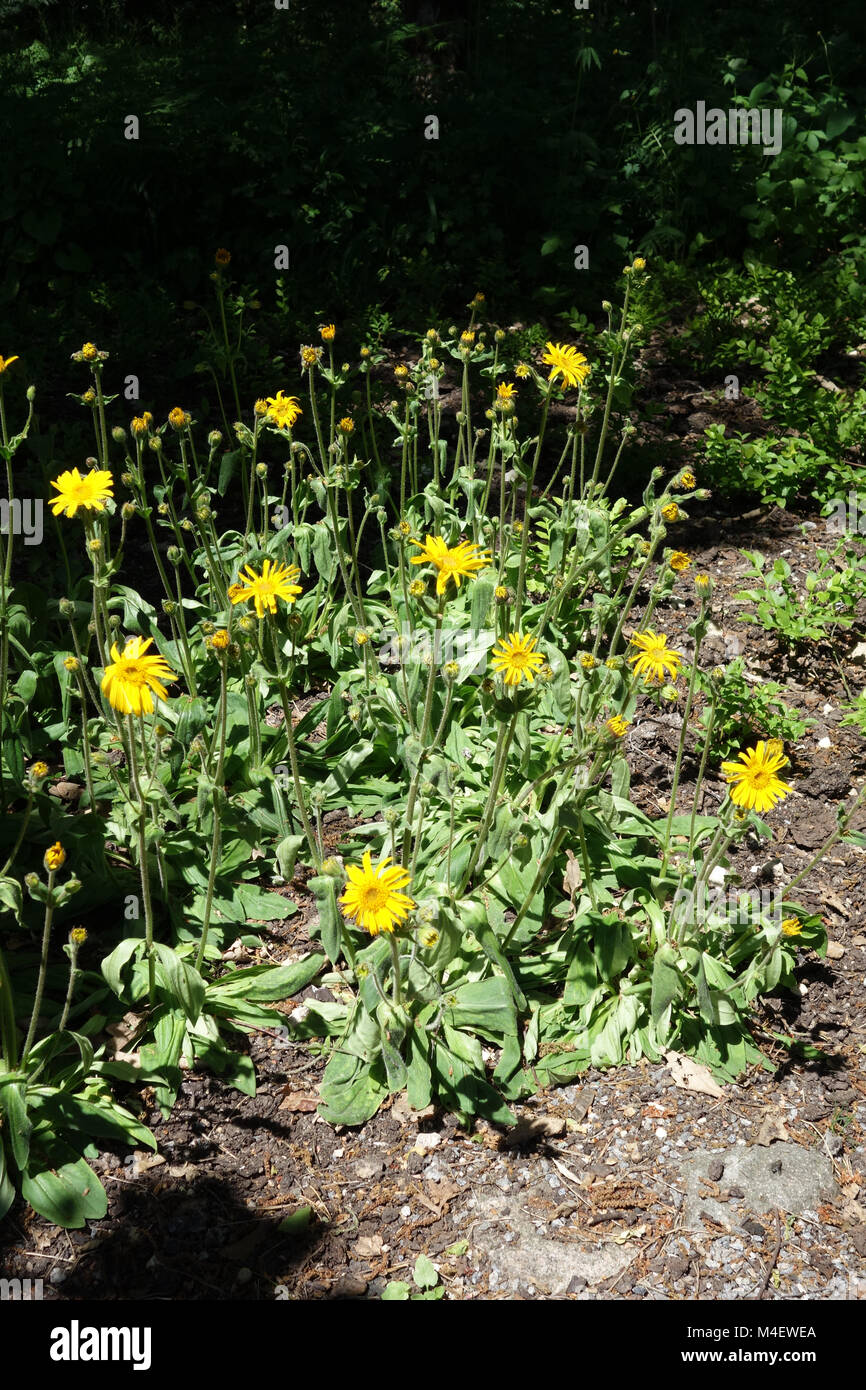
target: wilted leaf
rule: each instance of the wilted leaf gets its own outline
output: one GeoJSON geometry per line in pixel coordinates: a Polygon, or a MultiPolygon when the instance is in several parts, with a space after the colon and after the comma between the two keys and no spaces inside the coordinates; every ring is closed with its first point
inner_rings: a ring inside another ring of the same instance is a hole
{"type": "Polygon", "coordinates": [[[775,1141],[789,1142],[791,1137],[786,1128],[784,1120],[778,1115],[766,1115],[762,1121],[754,1141],[758,1145],[766,1146],[775,1141]]]}
{"type": "Polygon", "coordinates": [[[709,1068],[692,1060],[688,1057],[673,1051],[664,1051],[662,1054],[676,1086],[690,1091],[708,1095],[715,1098],[721,1098],[725,1092],[713,1076],[709,1068]]]}

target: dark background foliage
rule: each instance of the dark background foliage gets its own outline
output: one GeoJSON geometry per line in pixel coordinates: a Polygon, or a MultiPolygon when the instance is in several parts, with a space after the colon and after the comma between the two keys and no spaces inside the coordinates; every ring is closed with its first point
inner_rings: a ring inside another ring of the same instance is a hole
{"type": "Polygon", "coordinates": [[[743,256],[805,270],[845,250],[856,274],[864,244],[864,11],[859,0],[826,6],[791,0],[709,6],[681,0],[625,5],[593,0],[589,11],[551,0],[290,0],[282,11],[269,0],[137,4],[137,0],[0,0],[3,177],[0,195],[0,352],[21,354],[26,374],[59,407],[71,386],[67,354],[89,338],[112,350],[113,363],[141,376],[143,404],[195,406],[201,390],[196,363],[215,249],[232,250],[232,274],[260,304],[254,346],[239,372],[246,389],[274,389],[272,363],[281,353],[294,370],[296,342],[313,338],[319,320],[412,330],[456,316],[479,287],[495,320],[597,312],[626,256],[638,253],[681,260],[743,256]],[[701,100],[727,108],[737,100],[785,110],[785,147],[774,160],[755,147],[678,147],[673,142],[673,111],[701,100]],[[290,270],[274,271],[274,247],[289,246],[290,270]],[[589,246],[590,270],[574,270],[574,246],[589,246]],[[126,116],[139,117],[140,139],[124,139],[126,116]],[[423,136],[429,114],[440,119],[439,140],[423,136]]]}

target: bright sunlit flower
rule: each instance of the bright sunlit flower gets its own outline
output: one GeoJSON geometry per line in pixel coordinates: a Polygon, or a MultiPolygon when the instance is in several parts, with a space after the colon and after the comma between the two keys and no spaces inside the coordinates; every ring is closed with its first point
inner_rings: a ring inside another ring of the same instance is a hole
{"type": "Polygon", "coordinates": [[[161,655],[147,655],[148,648],[154,643],[152,638],[145,640],[138,635],[127,639],[122,655],[116,643],[111,648],[112,663],[105,668],[101,688],[113,708],[124,714],[150,714],[155,710],[151,691],[163,700],[168,696],[163,681],[174,682],[177,678],[161,655]]]}
{"type": "Polygon", "coordinates": [[[673,551],[669,558],[669,564],[672,569],[678,572],[682,572],[688,569],[691,564],[691,559],[685,552],[673,551]]]}
{"type": "Polygon", "coordinates": [[[630,643],[640,649],[638,655],[629,658],[629,662],[634,664],[636,675],[645,675],[662,683],[669,671],[673,679],[677,678],[682,658],[680,654],[668,648],[664,634],[657,634],[651,630],[641,633],[635,633],[630,643]]]}
{"type": "Polygon", "coordinates": [[[82,347],[80,351],[84,360],[91,361],[95,360],[98,356],[98,349],[96,345],[91,342],[86,342],[82,347]]]}
{"type": "Polygon", "coordinates": [[[338,427],[341,432],[346,435],[353,433],[355,428],[353,420],[349,417],[343,417],[339,422],[338,427]]]}
{"type": "Polygon", "coordinates": [[[523,379],[528,378],[531,374],[531,369],[526,363],[518,362],[515,367],[515,374],[518,378],[523,379]]]}
{"type": "Polygon", "coordinates": [[[322,356],[322,348],[310,345],[302,345],[300,352],[301,363],[303,368],[310,369],[316,365],[320,360],[322,356]]]}
{"type": "Polygon", "coordinates": [[[179,407],[175,407],[169,412],[168,421],[172,428],[179,431],[187,424],[190,423],[190,416],[179,407]]]}
{"type": "Polygon", "coordinates": [[[46,851],[43,860],[45,869],[50,872],[55,872],[61,868],[66,860],[66,853],[61,843],[58,841],[46,851]]]}
{"type": "Polygon", "coordinates": [[[105,502],[112,497],[113,481],[111,473],[106,470],[95,469],[83,475],[75,468],[63,473],[50,484],[57,489],[59,495],[51,499],[49,504],[55,516],[63,514],[70,518],[74,516],[79,508],[101,512],[105,510],[105,502]]]}
{"type": "Polygon", "coordinates": [[[336,331],[335,326],[332,322],[331,324],[322,325],[319,330],[323,342],[331,342],[335,339],[336,331]]]}
{"type": "Polygon", "coordinates": [[[415,904],[413,899],[401,891],[410,881],[410,874],[400,866],[392,865],[389,869],[390,856],[385,857],[374,869],[368,850],[363,854],[361,867],[350,865],[345,869],[349,881],[339,902],[345,916],[355,920],[357,924],[374,936],[381,932],[392,933],[405,919],[415,904]]]}
{"type": "Polygon", "coordinates": [[[15,355],[5,359],[1,354],[0,356],[0,376],[4,373],[13,362],[19,360],[19,356],[15,355]]]}
{"type": "Polygon", "coordinates": [[[279,429],[292,428],[298,418],[302,412],[298,398],[291,396],[286,397],[281,389],[275,397],[266,398],[267,412],[268,417],[279,429]]]}
{"type": "Polygon", "coordinates": [[[220,650],[224,650],[228,648],[230,644],[230,637],[228,631],[224,629],[218,629],[210,638],[210,646],[215,649],[220,650]]]}
{"type": "Polygon", "coordinates": [[[741,762],[723,762],[721,768],[729,783],[731,800],[737,806],[762,813],[772,809],[776,802],[789,794],[792,789],[777,776],[779,769],[785,766],[788,760],[784,754],[781,740],[759,741],[755,748],[737,754],[741,762]]]}
{"type": "Polygon", "coordinates": [[[445,594],[449,578],[453,578],[456,586],[459,590],[462,578],[472,578],[475,572],[483,568],[491,561],[488,552],[479,552],[477,547],[472,543],[464,541],[454,548],[449,548],[441,537],[427,536],[424,543],[412,537],[411,543],[420,546],[423,553],[417,557],[411,557],[411,564],[433,563],[438,572],[436,585],[437,595],[445,594]]]}
{"type": "Polygon", "coordinates": [[[544,657],[534,649],[536,645],[536,639],[528,635],[524,636],[517,632],[511,632],[507,640],[501,639],[498,650],[494,647],[491,663],[495,671],[503,676],[506,685],[517,686],[525,678],[529,684],[533,683],[537,672],[544,664],[544,657]]]}
{"type": "Polygon", "coordinates": [[[665,520],[672,523],[677,521],[680,514],[678,506],[675,502],[671,502],[662,508],[661,513],[665,520]]]}
{"type": "Polygon", "coordinates": [[[282,599],[291,606],[303,589],[293,582],[300,577],[300,569],[294,565],[286,566],[264,559],[260,576],[248,564],[241,574],[241,584],[232,586],[229,596],[233,604],[249,599],[254,599],[258,617],[262,618],[266,610],[273,615],[277,612],[277,598],[282,599]]]}
{"type": "Polygon", "coordinates": [[[552,367],[547,380],[552,381],[561,375],[564,387],[582,386],[590,371],[590,366],[585,356],[572,346],[548,342],[541,362],[552,367]]]}
{"type": "Polygon", "coordinates": [[[797,918],[787,918],[782,921],[781,926],[781,930],[783,934],[789,937],[799,936],[802,932],[802,925],[797,918]]]}
{"type": "Polygon", "coordinates": [[[696,476],[689,470],[685,470],[679,477],[675,485],[686,490],[693,490],[696,486],[696,476]]]}
{"type": "Polygon", "coordinates": [[[513,410],[516,400],[516,386],[512,383],[502,382],[497,385],[495,405],[503,412],[509,413],[513,410]]]}
{"type": "Polygon", "coordinates": [[[606,726],[612,735],[618,738],[623,737],[628,727],[629,723],[621,715],[616,715],[606,721],[606,726]]]}

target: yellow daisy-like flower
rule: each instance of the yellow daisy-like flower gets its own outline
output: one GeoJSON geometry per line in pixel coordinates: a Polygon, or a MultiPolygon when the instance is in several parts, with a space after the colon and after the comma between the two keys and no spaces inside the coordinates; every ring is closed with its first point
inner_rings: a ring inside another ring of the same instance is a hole
{"type": "Polygon", "coordinates": [[[356,630],[354,639],[357,645],[361,646],[366,645],[369,641],[369,634],[365,630],[360,629],[356,630]]]}
{"type": "Polygon", "coordinates": [[[544,657],[534,649],[536,645],[536,638],[529,636],[523,636],[517,632],[511,632],[507,640],[501,638],[499,650],[494,649],[491,664],[496,672],[503,675],[506,685],[517,686],[525,678],[529,684],[534,683],[536,673],[544,664],[544,657]]]}
{"type": "Polygon", "coordinates": [[[153,713],[154,707],[151,691],[163,700],[168,696],[162,681],[174,682],[177,678],[161,655],[147,655],[148,648],[154,643],[152,638],[145,640],[138,635],[127,639],[123,652],[114,644],[111,649],[112,663],[106,667],[100,687],[113,708],[124,714],[140,715],[153,713]]]}
{"type": "Polygon", "coordinates": [[[509,412],[513,410],[516,400],[516,386],[512,383],[501,382],[497,385],[495,405],[499,409],[504,412],[509,412]]]}
{"type": "Polygon", "coordinates": [[[673,551],[669,558],[669,564],[672,569],[678,572],[682,572],[688,569],[691,564],[691,559],[685,552],[673,551]]]}
{"type": "Polygon", "coordinates": [[[644,270],[646,266],[646,260],[642,257],[636,257],[632,263],[632,270],[640,272],[644,270]]]}
{"type": "Polygon", "coordinates": [[[210,639],[210,646],[218,650],[226,650],[230,644],[230,637],[228,631],[224,629],[220,629],[213,633],[210,639]]]}
{"type": "Polygon", "coordinates": [[[390,856],[385,857],[374,869],[368,850],[362,857],[362,867],[351,865],[346,868],[348,883],[339,903],[346,917],[353,919],[364,929],[374,936],[381,932],[392,933],[405,919],[415,904],[413,899],[401,891],[410,881],[410,873],[395,864],[388,868],[390,856]]]}
{"type": "Polygon", "coordinates": [[[5,359],[1,354],[0,356],[0,376],[4,373],[13,362],[19,360],[19,356],[15,355],[5,359]]]}
{"type": "Polygon", "coordinates": [[[408,377],[408,369],[405,365],[401,364],[394,368],[394,375],[399,380],[403,380],[408,377]]]}
{"type": "Polygon", "coordinates": [[[528,378],[531,374],[531,369],[526,363],[518,362],[515,367],[515,374],[518,378],[523,379],[528,378]]]}
{"type": "Polygon", "coordinates": [[[499,602],[504,602],[508,600],[509,592],[507,586],[503,585],[497,585],[494,590],[494,598],[499,602]]]}
{"type": "Polygon", "coordinates": [[[441,537],[427,536],[424,543],[412,537],[411,543],[420,546],[423,553],[417,557],[411,557],[411,564],[432,563],[438,571],[436,586],[437,594],[441,596],[446,590],[449,578],[453,578],[456,586],[459,590],[462,578],[472,578],[477,570],[481,570],[491,561],[488,552],[479,552],[477,547],[472,543],[464,541],[454,548],[449,548],[441,537]]]}
{"type": "Polygon", "coordinates": [[[676,485],[686,490],[695,489],[697,480],[695,476],[691,471],[687,470],[680,475],[676,485]]]}
{"type": "Polygon", "coordinates": [[[181,430],[190,420],[190,416],[179,407],[175,407],[170,412],[168,418],[169,424],[176,430],[181,430]]]}
{"type": "Polygon", "coordinates": [[[666,521],[673,523],[677,521],[680,514],[679,509],[676,503],[672,502],[662,508],[662,515],[666,521]]]}
{"type": "Polygon", "coordinates": [[[37,761],[28,769],[29,775],[33,778],[41,780],[48,776],[49,770],[48,766],[42,761],[37,761]]]}
{"type": "Polygon", "coordinates": [[[629,723],[621,715],[616,715],[606,721],[606,726],[612,735],[618,738],[623,737],[628,727],[629,723]]]}
{"type": "Polygon", "coordinates": [[[63,473],[50,484],[58,490],[58,496],[51,499],[49,504],[55,517],[62,513],[71,519],[80,508],[101,512],[105,510],[105,501],[112,498],[113,480],[110,471],[97,469],[81,475],[76,468],[63,473]]]}
{"type": "Polygon", "coordinates": [[[336,331],[335,325],[331,323],[331,324],[322,325],[320,328],[320,336],[324,342],[331,342],[335,339],[336,331]]]}
{"type": "Polygon", "coordinates": [[[353,433],[355,428],[353,420],[349,417],[344,417],[339,422],[338,428],[342,433],[347,435],[353,433]]]}
{"type": "Polygon", "coordinates": [[[262,618],[266,610],[273,615],[277,612],[277,599],[281,598],[289,605],[294,604],[296,597],[303,589],[293,582],[300,577],[300,569],[294,565],[286,566],[264,559],[260,576],[248,565],[241,573],[242,584],[231,586],[229,596],[233,604],[249,599],[254,599],[258,617],[262,618]]]}
{"type": "Polygon", "coordinates": [[[699,594],[709,594],[712,590],[712,581],[708,575],[704,574],[699,574],[694,577],[694,585],[699,594]]]}
{"type": "Polygon", "coordinates": [[[268,417],[279,429],[292,428],[298,418],[302,413],[298,398],[291,396],[286,397],[281,389],[275,397],[266,398],[267,412],[268,417]]]}
{"type": "Polygon", "coordinates": [[[552,367],[547,380],[552,381],[561,375],[564,387],[582,386],[590,371],[590,366],[585,356],[572,346],[548,342],[541,362],[552,367]]]}
{"type": "Polygon", "coordinates": [[[408,590],[411,597],[415,598],[419,598],[425,595],[426,591],[426,585],[424,581],[420,579],[416,579],[410,583],[408,590]]]}
{"type": "Polygon", "coordinates": [[[740,762],[723,762],[721,766],[729,784],[733,784],[730,790],[731,801],[737,806],[762,813],[773,808],[776,802],[789,794],[792,789],[777,776],[778,771],[788,762],[780,740],[758,741],[755,748],[746,750],[738,755],[740,762]]]}
{"type": "Polygon", "coordinates": [[[583,652],[580,657],[580,663],[583,668],[588,671],[594,669],[597,663],[595,658],[590,652],[583,652]]]}
{"type": "Polygon", "coordinates": [[[87,933],[85,928],[81,927],[77,927],[72,929],[69,935],[71,944],[79,947],[84,944],[87,938],[87,933]]]}
{"type": "Polygon", "coordinates": [[[322,355],[322,348],[303,344],[300,354],[302,366],[307,369],[310,369],[318,363],[322,355]]]}
{"type": "Polygon", "coordinates": [[[143,416],[139,417],[134,417],[130,423],[130,428],[133,434],[137,436],[141,436],[147,433],[148,427],[146,419],[143,416]]]}
{"type": "Polygon", "coordinates": [[[797,918],[787,918],[782,921],[781,926],[782,933],[789,937],[799,936],[802,932],[802,925],[797,918]]]}
{"type": "Polygon", "coordinates": [[[80,666],[79,659],[73,656],[69,656],[64,659],[63,664],[67,670],[73,673],[79,670],[80,666]]]}
{"type": "Polygon", "coordinates": [[[651,630],[641,633],[635,633],[630,643],[640,649],[638,655],[629,658],[629,662],[635,665],[635,675],[645,675],[662,683],[669,671],[674,681],[677,677],[682,659],[680,654],[668,648],[664,634],[658,634],[651,630]]]}
{"type": "Polygon", "coordinates": [[[220,267],[225,267],[231,262],[231,253],[225,248],[218,248],[215,254],[215,263],[220,267]]]}
{"type": "Polygon", "coordinates": [[[81,354],[84,360],[91,361],[95,360],[98,356],[98,348],[93,342],[86,342],[81,349],[81,354]]]}
{"type": "Polygon", "coordinates": [[[66,860],[66,853],[59,841],[58,841],[46,851],[43,860],[45,869],[50,872],[55,872],[61,868],[66,860]]]}
{"type": "Polygon", "coordinates": [[[467,330],[460,334],[460,341],[463,346],[472,346],[475,341],[475,332],[467,330]]]}

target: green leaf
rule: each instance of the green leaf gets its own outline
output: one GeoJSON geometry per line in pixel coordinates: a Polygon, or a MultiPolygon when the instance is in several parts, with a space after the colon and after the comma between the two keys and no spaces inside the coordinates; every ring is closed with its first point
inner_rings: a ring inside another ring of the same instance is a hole
{"type": "Polygon", "coordinates": [[[416,1285],[422,1289],[435,1287],[439,1281],[439,1275],[428,1256],[422,1253],[417,1257],[413,1273],[413,1278],[416,1285]]]}
{"type": "Polygon", "coordinates": [[[311,1206],[306,1205],[299,1208],[282,1219],[277,1228],[278,1232],[283,1235],[296,1238],[304,1235],[313,1223],[314,1219],[314,1212],[311,1206]]]}
{"type": "Polygon", "coordinates": [[[388,1087],[381,1078],[381,1065],[371,1065],[360,1058],[344,1052],[335,1052],[327,1064],[320,1088],[321,1102],[317,1112],[330,1123],[354,1126],[363,1124],[374,1115],[390,1092],[388,1087]]]}
{"type": "Polygon", "coordinates": [[[668,1011],[675,1000],[682,995],[684,982],[681,973],[676,966],[677,955],[671,948],[665,945],[657,951],[653,965],[651,1003],[651,1016],[654,1024],[658,1025],[664,1014],[668,1011]]]}
{"type": "Polygon", "coordinates": [[[67,1092],[55,1091],[52,1095],[35,1097],[32,1103],[34,1115],[47,1118],[55,1131],[73,1131],[86,1141],[91,1136],[114,1140],[118,1139],[145,1145],[156,1151],[157,1142],[151,1131],[120,1106],[106,1099],[96,1103],[67,1092]]]}
{"type": "Polygon", "coordinates": [[[11,1082],[0,1086],[0,1108],[6,1115],[6,1129],[10,1138],[13,1156],[19,1170],[23,1172],[27,1168],[33,1124],[28,1115],[26,1085],[21,1082],[11,1082]]]}
{"type": "Polygon", "coordinates": [[[0,1140],[0,1221],[2,1221],[15,1198],[15,1188],[8,1174],[5,1149],[2,1140],[0,1140]]]}
{"type": "Polygon", "coordinates": [[[633,944],[629,925],[612,914],[606,914],[604,918],[596,924],[594,953],[599,972],[603,979],[610,983],[623,973],[632,958],[633,944]]]}
{"type": "Polygon", "coordinates": [[[290,998],[308,985],[320,972],[326,960],[321,954],[312,953],[295,962],[290,962],[279,965],[262,965],[232,971],[207,987],[208,1005],[218,1000],[224,1003],[242,999],[249,1001],[266,1002],[290,998]]]}
{"type": "Polygon", "coordinates": [[[194,1024],[200,1016],[206,993],[206,983],[198,971],[187,961],[178,956],[173,949],[162,943],[154,942],[153,949],[157,959],[156,973],[170,994],[173,1001],[179,1004],[189,1021],[194,1024]]]}
{"type": "Polygon", "coordinates": [[[296,913],[299,909],[294,902],[282,895],[272,892],[261,890],[254,885],[242,884],[235,889],[235,896],[240,903],[248,920],[274,921],[283,920],[296,913]]]}
{"type": "Polygon", "coordinates": [[[125,986],[123,975],[124,968],[139,950],[143,950],[145,943],[143,939],[134,937],[129,937],[120,942],[118,946],[102,961],[101,970],[103,976],[113,991],[119,998],[123,997],[125,986]]]}
{"type": "Polygon", "coordinates": [[[317,875],[308,880],[308,885],[315,897],[319,915],[318,933],[329,960],[336,965],[342,953],[342,938],[343,926],[342,917],[337,904],[335,880],[328,875],[317,875]]]}
{"type": "Polygon", "coordinates": [[[22,1179],[21,1190],[23,1196],[37,1213],[56,1225],[66,1229],[81,1229],[87,1221],[101,1219],[107,1212],[107,1196],[99,1179],[84,1159],[76,1155],[70,1147],[58,1141],[53,1144],[44,1167],[27,1173],[22,1179]]]}
{"type": "Polygon", "coordinates": [[[20,883],[12,877],[0,877],[0,901],[7,909],[13,913],[17,920],[21,923],[23,910],[23,895],[20,883]]]}
{"type": "Polygon", "coordinates": [[[412,1286],[404,1281],[390,1281],[381,1295],[381,1301],[409,1301],[412,1286]]]}

